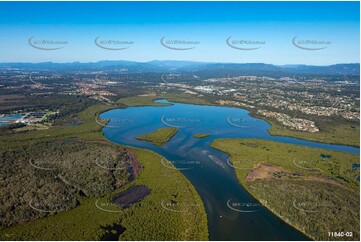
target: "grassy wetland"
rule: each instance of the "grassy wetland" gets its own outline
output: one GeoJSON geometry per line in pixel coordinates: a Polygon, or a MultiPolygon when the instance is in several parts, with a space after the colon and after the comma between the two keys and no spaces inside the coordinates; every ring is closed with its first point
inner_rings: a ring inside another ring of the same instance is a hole
{"type": "Polygon", "coordinates": [[[359,236],[359,180],[359,169],[355,169],[355,165],[359,165],[359,155],[355,155],[341,152],[299,146],[264,140],[248,139],[217,139],[212,143],[212,147],[223,151],[231,155],[228,164],[234,168],[236,175],[240,182],[247,190],[253,196],[274,213],[285,221],[306,234],[314,240],[358,240],[359,236]],[[328,232],[339,231],[349,232],[347,237],[332,237],[328,232]]]}

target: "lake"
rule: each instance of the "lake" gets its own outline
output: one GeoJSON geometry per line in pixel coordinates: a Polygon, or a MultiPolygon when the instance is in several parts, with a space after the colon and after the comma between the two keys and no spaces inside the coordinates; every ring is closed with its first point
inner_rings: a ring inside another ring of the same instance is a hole
{"type": "MultiPolygon", "coordinates": [[[[100,118],[109,120],[107,126],[103,128],[104,136],[112,142],[153,150],[173,163],[192,183],[200,195],[205,206],[209,225],[210,240],[309,240],[305,235],[286,224],[261,205],[239,184],[232,167],[227,164],[228,155],[210,147],[211,142],[218,138],[254,138],[271,140],[286,143],[341,151],[358,154],[360,149],[347,146],[318,143],[287,137],[270,136],[267,130],[271,127],[267,122],[249,116],[247,110],[238,108],[172,103],[172,106],[145,106],[111,110],[101,114],[100,118]],[[177,127],[180,131],[167,143],[161,147],[145,141],[137,140],[137,136],[154,131],[156,129],[165,127],[177,127]],[[192,136],[201,133],[211,133],[209,137],[197,139],[192,136]],[[232,209],[231,203],[246,204],[242,209],[232,209]]],[[[168,103],[165,99],[156,102],[168,103]]],[[[166,166],[166,162],[160,161],[166,166]]]]}

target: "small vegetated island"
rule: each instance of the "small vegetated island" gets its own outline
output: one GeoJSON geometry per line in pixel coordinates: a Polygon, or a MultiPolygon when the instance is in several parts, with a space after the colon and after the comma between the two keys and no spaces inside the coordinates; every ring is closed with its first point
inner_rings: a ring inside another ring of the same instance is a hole
{"type": "Polygon", "coordinates": [[[199,139],[204,138],[210,136],[210,134],[208,133],[203,133],[201,134],[195,134],[194,137],[195,138],[199,139]]]}
{"type": "Polygon", "coordinates": [[[359,240],[360,235],[359,230],[360,223],[359,178],[359,155],[323,149],[305,147],[264,140],[250,139],[216,139],[211,146],[227,153],[232,157],[227,161],[229,165],[233,167],[240,182],[253,196],[274,213],[285,221],[315,240],[359,240]],[[348,231],[347,235],[338,238],[331,234],[332,231],[348,231]]]}
{"type": "Polygon", "coordinates": [[[178,131],[178,129],[174,127],[169,127],[167,128],[160,128],[156,130],[151,133],[138,136],[137,139],[142,140],[148,141],[156,145],[161,146],[162,146],[170,140],[178,131]]]}

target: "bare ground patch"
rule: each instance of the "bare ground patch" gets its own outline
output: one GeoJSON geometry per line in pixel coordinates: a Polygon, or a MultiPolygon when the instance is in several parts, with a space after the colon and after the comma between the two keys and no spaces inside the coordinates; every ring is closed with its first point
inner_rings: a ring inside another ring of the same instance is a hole
{"type": "Polygon", "coordinates": [[[332,184],[341,186],[343,188],[348,189],[348,188],[331,178],[319,175],[305,175],[301,173],[288,170],[282,167],[269,164],[259,164],[256,168],[252,169],[247,175],[246,177],[246,181],[264,180],[271,179],[296,179],[301,180],[318,181],[330,183],[332,184]]]}

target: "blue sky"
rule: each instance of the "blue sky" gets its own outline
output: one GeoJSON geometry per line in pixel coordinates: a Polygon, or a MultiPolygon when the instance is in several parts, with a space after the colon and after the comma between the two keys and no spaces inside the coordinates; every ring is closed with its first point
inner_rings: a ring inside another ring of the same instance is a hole
{"type": "Polygon", "coordinates": [[[164,60],[184,60],[218,62],[231,62],[242,63],[259,62],[275,64],[304,64],[325,65],[339,63],[352,63],[359,62],[360,49],[359,44],[360,27],[359,2],[154,2],[32,2],[0,2],[0,62],[41,62],[45,61],[64,62],[80,61],[84,62],[104,60],[130,60],[137,61],[164,60]],[[29,45],[28,40],[32,36],[38,40],[57,40],[68,41],[62,49],[47,51],[36,49],[29,45]],[[135,42],[127,49],[115,51],[100,48],[93,43],[97,36],[105,40],[118,40],[135,42]],[[200,42],[193,49],[182,51],[165,48],[159,42],[164,35],[167,40],[183,40],[200,42]],[[226,39],[231,36],[235,40],[262,41],[262,45],[253,45],[248,47],[262,47],[255,50],[240,50],[232,48],[226,44],[226,39]],[[310,51],[295,47],[291,42],[296,35],[298,40],[329,41],[327,45],[314,45],[310,47],[328,47],[321,50],[310,51]]]}

